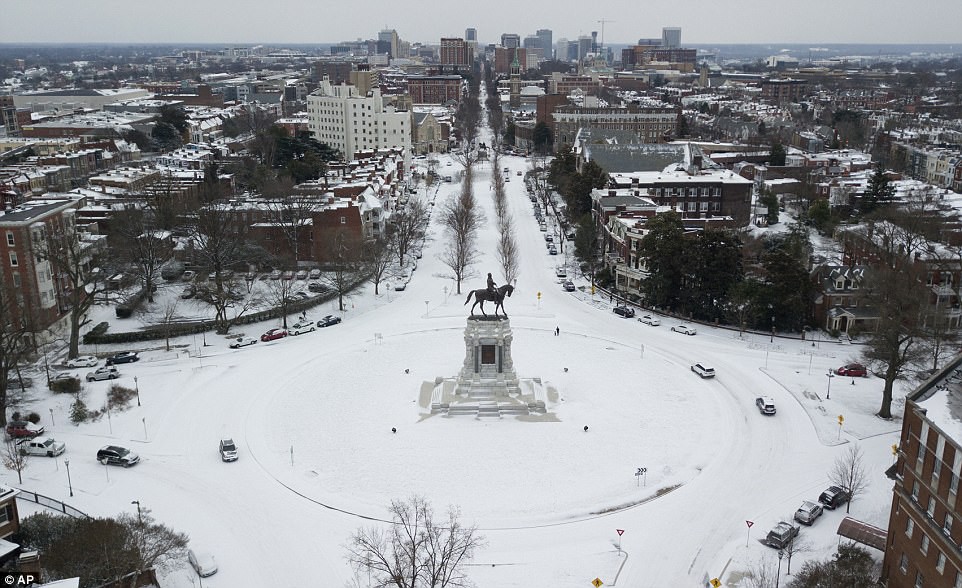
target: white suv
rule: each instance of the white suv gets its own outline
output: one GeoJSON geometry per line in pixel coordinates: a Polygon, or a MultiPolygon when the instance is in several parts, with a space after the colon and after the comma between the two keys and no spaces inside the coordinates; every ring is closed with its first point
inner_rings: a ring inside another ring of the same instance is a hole
{"type": "Polygon", "coordinates": [[[313,322],[298,322],[288,328],[288,333],[291,335],[298,335],[304,333],[311,332],[315,331],[315,327],[313,322]]]}
{"type": "Polygon", "coordinates": [[[712,378],[715,376],[715,372],[714,368],[705,366],[699,363],[697,363],[691,366],[691,371],[697,374],[702,378],[712,378]]]}

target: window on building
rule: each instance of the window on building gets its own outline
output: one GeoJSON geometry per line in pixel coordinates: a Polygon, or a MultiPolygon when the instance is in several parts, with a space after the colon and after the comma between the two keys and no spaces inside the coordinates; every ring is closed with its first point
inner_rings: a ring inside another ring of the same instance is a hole
{"type": "Polygon", "coordinates": [[[916,479],[913,483],[913,487],[911,496],[913,500],[913,501],[918,502],[919,500],[919,484],[917,480],[916,479]]]}
{"type": "Polygon", "coordinates": [[[916,574],[915,584],[915,588],[923,588],[923,577],[920,571],[916,574]]]}
{"type": "Polygon", "coordinates": [[[955,581],[953,585],[953,588],[962,588],[962,572],[957,572],[955,577],[955,581]]]}
{"type": "Polygon", "coordinates": [[[899,569],[904,575],[907,571],[908,559],[907,555],[903,552],[901,556],[899,565],[899,569]]]}
{"type": "Polygon", "coordinates": [[[927,535],[923,533],[921,538],[920,549],[923,554],[927,554],[929,546],[929,539],[927,535]]]}
{"type": "Polygon", "coordinates": [[[10,253],[9,251],[9,258],[10,266],[13,267],[18,267],[19,265],[18,258],[16,252],[11,251],[10,253]]]}
{"type": "Polygon", "coordinates": [[[930,497],[928,501],[926,512],[930,518],[934,519],[936,501],[934,497],[930,497]]]}
{"type": "Polygon", "coordinates": [[[909,518],[907,520],[905,532],[907,536],[911,538],[913,533],[915,524],[913,519],[909,518]]]}
{"type": "Polygon", "coordinates": [[[10,231],[9,230],[6,234],[7,241],[7,245],[11,247],[15,246],[15,240],[14,233],[10,231]]]}
{"type": "Polygon", "coordinates": [[[346,217],[342,216],[340,218],[340,224],[346,224],[346,217]]]}
{"type": "Polygon", "coordinates": [[[940,551],[937,558],[936,569],[940,574],[944,573],[945,562],[946,560],[944,553],[940,551]]]}
{"type": "Polygon", "coordinates": [[[943,527],[943,531],[947,536],[951,536],[951,531],[954,520],[953,516],[949,513],[946,513],[944,519],[943,527]]]}

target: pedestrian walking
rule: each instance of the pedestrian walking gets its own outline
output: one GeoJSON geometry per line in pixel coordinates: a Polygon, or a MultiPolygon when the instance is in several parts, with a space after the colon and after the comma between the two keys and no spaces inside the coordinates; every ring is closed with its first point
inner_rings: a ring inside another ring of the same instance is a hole
{"type": "Polygon", "coordinates": [[[555,332],[555,336],[559,336],[560,334],[560,327],[558,327],[556,326],[555,332]]]}

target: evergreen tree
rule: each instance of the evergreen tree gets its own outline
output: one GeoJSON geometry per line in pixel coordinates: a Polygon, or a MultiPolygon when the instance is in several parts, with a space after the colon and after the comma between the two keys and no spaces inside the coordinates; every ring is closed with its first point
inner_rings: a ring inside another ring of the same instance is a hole
{"type": "Polygon", "coordinates": [[[646,259],[646,263],[649,274],[642,284],[648,305],[664,308],[673,308],[678,305],[683,279],[682,259],[685,247],[684,238],[684,228],[680,217],[675,211],[656,215],[646,223],[649,232],[641,241],[641,250],[646,259]]]}
{"type": "MultiPolygon", "coordinates": [[[[769,160],[769,165],[774,166],[785,166],[786,162],[786,152],[783,145],[778,142],[772,144],[769,160]]],[[[763,123],[760,123],[760,128],[763,123]]]]}
{"type": "Polygon", "coordinates": [[[866,213],[872,212],[880,206],[884,205],[892,201],[895,195],[895,188],[891,184],[881,164],[877,164],[874,172],[869,181],[867,191],[861,202],[860,207],[861,212],[866,213]]]}

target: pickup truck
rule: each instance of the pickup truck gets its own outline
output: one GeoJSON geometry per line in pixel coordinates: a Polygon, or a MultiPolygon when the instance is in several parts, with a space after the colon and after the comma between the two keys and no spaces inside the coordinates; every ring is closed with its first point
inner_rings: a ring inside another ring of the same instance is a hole
{"type": "Polygon", "coordinates": [[[26,455],[34,455],[50,457],[54,457],[62,454],[65,450],[65,443],[56,441],[50,437],[36,437],[32,439],[26,439],[20,442],[18,446],[21,454],[26,455]]]}

